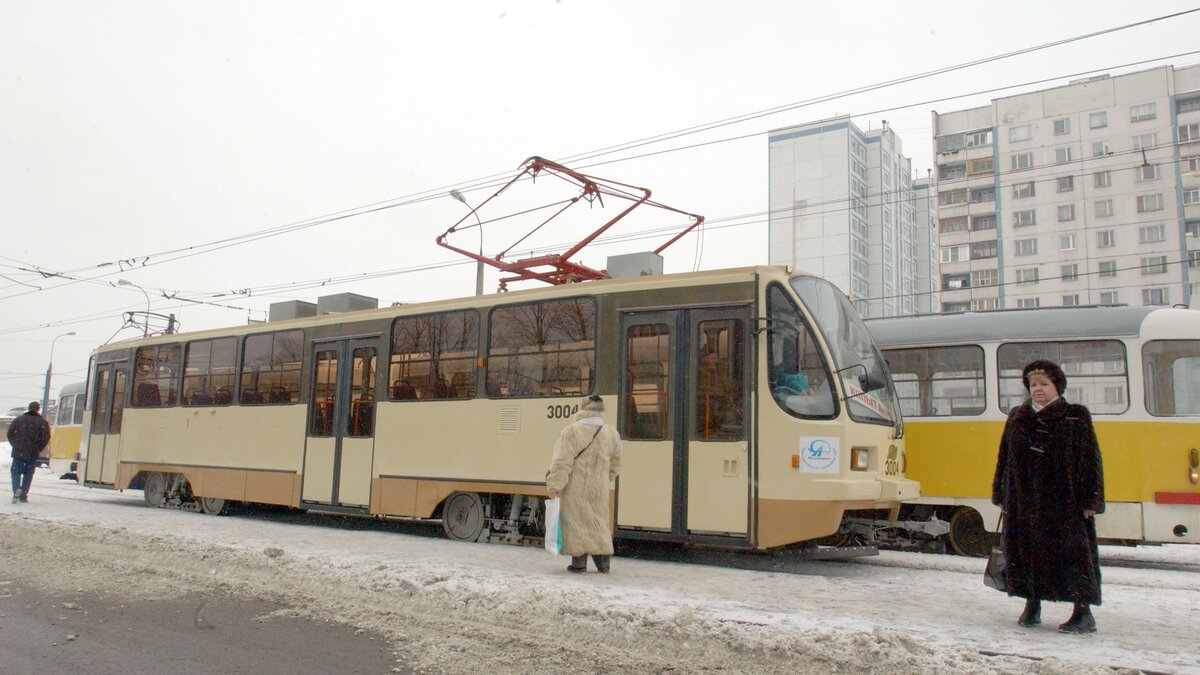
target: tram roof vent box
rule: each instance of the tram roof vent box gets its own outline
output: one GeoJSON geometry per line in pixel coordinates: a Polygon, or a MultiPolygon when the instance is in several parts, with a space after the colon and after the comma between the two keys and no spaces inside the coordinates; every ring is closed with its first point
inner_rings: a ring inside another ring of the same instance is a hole
{"type": "Polygon", "coordinates": [[[378,299],[351,293],[338,294],[318,297],[316,308],[317,314],[324,314],[376,309],[378,308],[378,299]]]}
{"type": "Polygon", "coordinates": [[[317,305],[310,302],[295,300],[281,302],[271,303],[268,314],[268,321],[278,321],[298,318],[313,317],[317,315],[317,305]]]}
{"type": "Polygon", "coordinates": [[[663,275],[663,256],[649,251],[612,256],[608,256],[606,270],[609,278],[619,278],[643,276],[663,275]]]}

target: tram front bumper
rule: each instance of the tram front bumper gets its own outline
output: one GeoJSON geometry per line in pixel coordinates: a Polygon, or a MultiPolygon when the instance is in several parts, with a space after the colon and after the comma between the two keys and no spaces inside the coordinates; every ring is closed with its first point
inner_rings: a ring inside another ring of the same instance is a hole
{"type": "Polygon", "coordinates": [[[915,499],[920,496],[920,486],[918,482],[909,479],[897,477],[882,477],[878,479],[880,486],[880,493],[879,500],[884,501],[906,501],[915,499]]]}

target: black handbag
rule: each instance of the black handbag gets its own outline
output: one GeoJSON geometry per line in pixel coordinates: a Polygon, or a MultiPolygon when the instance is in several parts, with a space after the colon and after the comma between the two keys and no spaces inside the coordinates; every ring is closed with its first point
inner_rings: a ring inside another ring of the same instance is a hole
{"type": "MultiPolygon", "coordinates": [[[[1001,545],[993,546],[984,573],[984,585],[1006,593],[1007,589],[1007,562],[1004,550],[1001,545]]],[[[1000,534],[1003,524],[1003,513],[997,527],[997,535],[1000,534]]]]}

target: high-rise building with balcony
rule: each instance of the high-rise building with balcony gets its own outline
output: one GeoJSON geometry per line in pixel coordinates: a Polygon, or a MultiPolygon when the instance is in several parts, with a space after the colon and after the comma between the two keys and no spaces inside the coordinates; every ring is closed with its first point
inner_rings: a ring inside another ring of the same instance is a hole
{"type": "Polygon", "coordinates": [[[933,115],[941,311],[1095,304],[1165,305],[1200,300],[1200,65],[1181,68],[1166,66],[1115,77],[1103,76],[1072,82],[1065,86],[992,100],[989,106],[933,115]]]}

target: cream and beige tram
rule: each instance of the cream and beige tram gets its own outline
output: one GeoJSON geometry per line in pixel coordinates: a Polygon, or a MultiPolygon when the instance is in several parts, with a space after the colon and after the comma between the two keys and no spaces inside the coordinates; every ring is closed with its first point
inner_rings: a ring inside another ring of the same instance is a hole
{"type": "Polygon", "coordinates": [[[1061,365],[1069,381],[1064,398],[1090,408],[1102,453],[1107,509],[1097,520],[1098,535],[1104,540],[1132,543],[1200,543],[1200,311],[1179,308],[1111,306],[1015,310],[870,320],[866,323],[882,347],[898,391],[905,422],[910,476],[919,481],[924,495],[916,504],[905,506],[906,515],[920,520],[935,515],[950,522],[949,543],[962,555],[985,555],[1000,512],[989,500],[1001,433],[1008,411],[1026,400],[1020,372],[1034,359],[1049,359],[1061,365]]]}
{"type": "Polygon", "coordinates": [[[230,501],[284,505],[310,511],[442,521],[447,536],[459,540],[520,540],[541,536],[545,473],[554,442],[585,393],[601,394],[623,441],[623,469],[613,491],[616,537],[763,549],[810,542],[837,531],[845,513],[896,514],[902,501],[918,497],[918,485],[904,476],[903,442],[896,398],[879,350],[842,292],[820,279],[773,266],[616,279],[138,339],[101,347],[92,355],[82,483],[123,489],[142,485],[148,503],[219,513],[230,501]]]}

